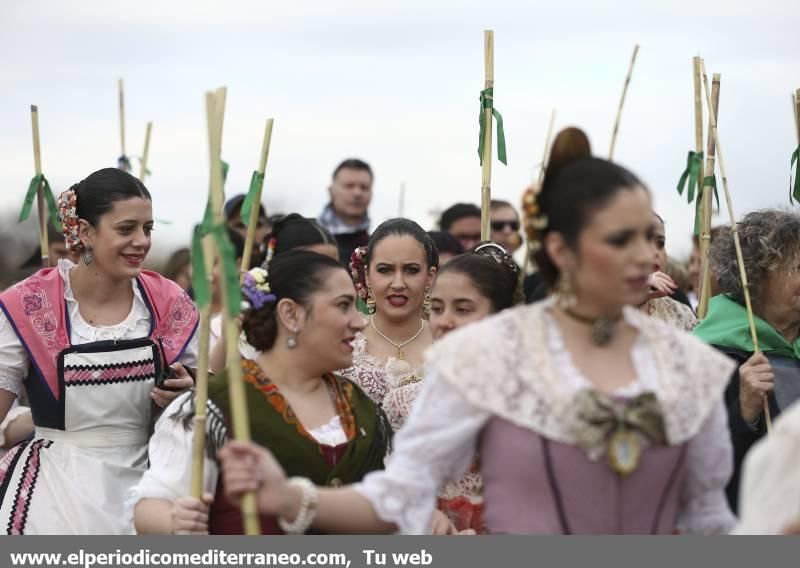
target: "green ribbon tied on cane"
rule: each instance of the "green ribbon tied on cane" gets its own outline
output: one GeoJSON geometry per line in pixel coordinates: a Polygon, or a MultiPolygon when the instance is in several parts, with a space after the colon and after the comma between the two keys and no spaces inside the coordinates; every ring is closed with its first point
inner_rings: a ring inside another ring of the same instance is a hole
{"type": "Polygon", "coordinates": [[[485,128],[486,128],[484,112],[485,109],[491,109],[491,112],[497,123],[497,156],[499,161],[507,166],[506,145],[502,115],[493,107],[493,87],[482,90],[480,96],[481,108],[479,118],[479,123],[480,127],[478,152],[481,166],[483,162],[485,128]]]}
{"type": "Polygon", "coordinates": [[[242,205],[240,212],[240,219],[245,225],[249,227],[250,218],[251,212],[263,186],[264,174],[257,171],[254,171],[252,175],[248,191],[242,205]]]}
{"type": "Polygon", "coordinates": [[[45,202],[48,210],[49,217],[57,231],[61,231],[62,229],[58,216],[58,209],[49,183],[43,174],[38,174],[31,179],[19,217],[18,222],[23,222],[29,217],[32,209],[33,203],[36,198],[39,187],[42,187],[45,202]]]}
{"type": "Polygon", "coordinates": [[[791,155],[790,170],[790,203],[793,203],[793,199],[800,201],[800,144],[791,155]],[[791,177],[791,168],[795,167],[795,163],[797,164],[794,176],[794,183],[792,186],[791,177]]]}
{"type": "MultiPolygon", "coordinates": [[[[213,225],[213,216],[210,198],[206,206],[203,217],[202,226],[206,227],[208,231],[204,234],[208,234],[208,232],[213,225]]],[[[220,159],[220,164],[222,176],[223,188],[226,180],[229,169],[229,164],[223,160],[220,159]]],[[[224,189],[222,198],[224,203],[225,198],[224,189]]]]}
{"type": "Polygon", "coordinates": [[[697,197],[696,204],[696,214],[695,219],[694,232],[696,235],[700,235],[700,206],[702,199],[702,197],[706,187],[712,187],[717,209],[719,209],[719,199],[717,189],[717,183],[716,178],[713,174],[712,176],[705,176],[703,179],[703,183],[700,192],[697,197]]]}
{"type": "Polygon", "coordinates": [[[688,203],[694,202],[695,193],[702,168],[704,156],[703,152],[698,152],[690,151],[688,152],[686,169],[682,173],[677,186],[678,193],[682,195],[688,180],[688,188],[687,195],[688,203]]]}
{"type": "Polygon", "coordinates": [[[202,239],[209,235],[213,238],[220,260],[221,272],[226,284],[226,296],[224,300],[224,305],[230,317],[234,319],[241,311],[241,295],[235,250],[228,237],[227,228],[224,223],[216,224],[209,224],[205,222],[195,227],[192,243],[192,281],[196,304],[202,308],[211,302],[211,294],[208,282],[206,278],[206,261],[202,244],[202,239]]]}

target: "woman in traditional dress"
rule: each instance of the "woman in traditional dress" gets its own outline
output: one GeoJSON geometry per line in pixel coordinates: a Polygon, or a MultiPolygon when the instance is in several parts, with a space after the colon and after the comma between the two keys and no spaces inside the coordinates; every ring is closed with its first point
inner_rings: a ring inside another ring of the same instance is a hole
{"type": "Polygon", "coordinates": [[[653,213],[655,226],[654,253],[654,259],[649,283],[650,289],[647,300],[640,307],[641,311],[655,318],[673,325],[685,331],[691,331],[697,324],[696,316],[689,306],[674,299],[670,296],[679,291],[677,286],[673,279],[665,273],[667,267],[666,236],[664,221],[657,213],[653,213]]]}
{"type": "MultiPolygon", "coordinates": [[[[429,321],[435,342],[457,329],[480,320],[524,301],[519,266],[500,244],[492,242],[483,242],[470,252],[455,257],[446,265],[439,270],[431,295],[431,313],[429,321]]],[[[472,530],[478,535],[486,532],[483,516],[484,504],[479,464],[477,460],[470,467],[469,471],[457,480],[447,482],[439,493],[437,501],[437,509],[445,513],[458,532],[472,530]]],[[[405,423],[422,384],[416,383],[403,386],[399,390],[404,396],[394,396],[395,402],[405,402],[401,408],[385,406],[388,415],[397,417],[392,426],[396,430],[405,423]]]]}
{"type": "Polygon", "coordinates": [[[232,443],[221,451],[228,495],[235,498],[245,491],[256,491],[259,509],[284,519],[328,531],[421,533],[429,519],[443,480],[461,477],[478,451],[481,460],[488,532],[527,534],[622,533],[724,533],[734,522],[723,492],[731,471],[731,449],[721,397],[733,365],[727,358],[683,332],[632,309],[646,299],[655,231],[649,192],[635,176],[616,164],[590,157],[587,138],[578,129],[567,129],[557,137],[537,206],[541,208],[531,236],[542,243],[536,259],[545,279],[558,290],[556,299],[505,311],[444,337],[430,350],[425,381],[407,422],[395,438],[395,451],[385,471],[373,473],[352,488],[318,489],[305,482],[288,479],[270,453],[254,444],[232,443]]]}
{"type": "Polygon", "coordinates": [[[125,492],[138,482],[146,467],[149,430],[153,416],[182,390],[191,386],[192,380],[185,368],[196,368],[196,343],[197,311],[188,296],[174,282],[141,268],[150,249],[153,224],[151,196],[140,180],[120,170],[109,168],[97,171],[59,196],[60,215],[68,248],[83,255],[78,265],[62,259],[57,267],[42,270],[0,295],[0,418],[5,417],[15,398],[26,389],[36,430],[32,439],[16,446],[0,461],[0,527],[10,534],[121,534],[133,532],[123,515],[125,492]]]}
{"type": "Polygon", "coordinates": [[[766,419],[763,415],[764,401],[768,401],[771,418],[775,419],[786,408],[800,398],[800,261],[800,215],[794,212],[779,210],[764,210],[747,214],[737,225],[753,311],[759,350],[755,349],[751,336],[733,236],[730,227],[719,228],[711,243],[710,265],[723,292],[711,299],[706,317],[695,329],[695,335],[721,351],[736,363],[738,370],[733,374],[725,394],[730,432],[734,449],[734,474],[728,487],[728,496],[733,510],[737,509],[741,465],[746,455],[755,442],[767,434],[766,419]]]}
{"type": "MultiPolygon", "coordinates": [[[[391,430],[383,412],[356,385],[333,372],[351,364],[354,337],[365,325],[355,306],[355,293],[346,269],[335,259],[310,252],[293,251],[276,256],[269,266],[269,275],[264,268],[255,268],[246,275],[242,291],[249,308],[244,313],[243,326],[248,342],[260,352],[256,360],[241,359],[252,438],[275,453],[285,471],[311,479],[316,484],[334,486],[360,481],[366,473],[383,467],[383,460],[389,445],[391,430]]],[[[204,501],[189,497],[191,472],[193,397],[189,392],[178,399],[160,416],[150,443],[150,468],[131,493],[128,505],[135,513],[135,526],[139,533],[187,533],[242,534],[241,513],[237,502],[224,499],[215,453],[228,437],[231,420],[227,375],[221,374],[210,380],[207,416],[207,451],[204,457],[204,501]]],[[[291,523],[279,523],[273,515],[261,518],[262,534],[294,533],[291,523]]]]}
{"type": "Polygon", "coordinates": [[[383,405],[392,388],[409,381],[418,381],[422,375],[423,353],[434,341],[426,319],[430,309],[430,291],[439,262],[437,252],[428,234],[415,222],[405,218],[395,218],[382,223],[371,235],[368,246],[354,251],[351,261],[351,273],[360,297],[365,300],[370,314],[367,327],[356,336],[353,366],[342,371],[342,375],[354,381],[379,405],[383,405]]]}
{"type": "MultiPolygon", "coordinates": [[[[266,238],[266,257],[262,265],[266,270],[273,258],[284,254],[292,250],[304,250],[324,255],[338,260],[338,248],[334,237],[313,219],[305,218],[298,214],[293,213],[280,218],[274,222],[271,233],[266,238]]],[[[209,361],[209,367],[212,373],[220,373],[224,370],[226,362],[226,346],[224,341],[218,341],[222,336],[221,314],[216,324],[217,336],[212,345],[209,361]]],[[[245,336],[241,335],[239,343],[242,357],[254,360],[258,358],[258,352],[247,341],[245,336]]],[[[212,336],[214,333],[214,323],[212,319],[212,336]]],[[[215,289],[216,294],[220,293],[215,289]]]]}

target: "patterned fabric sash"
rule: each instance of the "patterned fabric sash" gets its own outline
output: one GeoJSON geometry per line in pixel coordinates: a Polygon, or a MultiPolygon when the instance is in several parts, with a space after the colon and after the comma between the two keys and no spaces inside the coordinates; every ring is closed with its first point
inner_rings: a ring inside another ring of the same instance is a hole
{"type": "MultiPolygon", "coordinates": [[[[59,400],[58,355],[70,346],[69,325],[64,298],[64,282],[56,267],[42,270],[0,294],[0,305],[28,354],[34,371],[47,386],[54,399],[59,400]]],[[[193,335],[198,323],[198,313],[189,296],[174,283],[154,272],[144,271],[136,278],[144,299],[151,313],[151,339],[160,339],[169,364],[179,359],[193,335]]]]}
{"type": "MultiPolygon", "coordinates": [[[[359,481],[369,472],[383,468],[383,459],[390,447],[391,429],[384,413],[354,383],[335,375],[328,375],[324,379],[333,393],[337,412],[348,439],[345,450],[340,460],[331,468],[325,460],[325,448],[315,441],[301,424],[284,397],[253,361],[242,359],[242,365],[246,389],[251,432],[254,441],[270,449],[289,476],[305,476],[317,484],[335,486],[359,481]]],[[[209,386],[209,397],[229,421],[230,414],[227,377],[223,374],[211,379],[209,386]]]]}

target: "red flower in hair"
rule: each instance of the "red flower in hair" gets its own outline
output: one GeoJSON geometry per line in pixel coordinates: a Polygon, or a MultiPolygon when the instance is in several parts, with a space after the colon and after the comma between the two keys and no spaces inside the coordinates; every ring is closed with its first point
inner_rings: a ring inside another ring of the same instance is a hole
{"type": "Polygon", "coordinates": [[[357,294],[362,300],[366,300],[368,296],[368,291],[366,281],[364,258],[366,254],[366,247],[358,247],[353,251],[349,265],[351,273],[351,277],[354,283],[357,294]]]}

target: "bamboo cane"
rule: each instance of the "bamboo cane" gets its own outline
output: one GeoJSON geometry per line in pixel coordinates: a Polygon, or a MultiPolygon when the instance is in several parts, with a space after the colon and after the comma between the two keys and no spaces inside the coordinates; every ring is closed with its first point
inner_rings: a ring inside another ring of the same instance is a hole
{"type": "MultiPolygon", "coordinates": [[[[484,108],[483,113],[485,126],[483,134],[484,138],[482,164],[481,207],[481,241],[489,240],[490,236],[491,215],[490,211],[491,193],[492,135],[493,117],[491,108],[484,108]]],[[[492,30],[484,30],[484,48],[485,78],[484,89],[492,88],[494,83],[494,38],[492,30]]]]}
{"type": "MultiPolygon", "coordinates": [[[[712,209],[713,189],[709,187],[697,195],[700,200],[699,209],[701,231],[699,243],[701,263],[698,315],[699,319],[705,319],[711,294],[710,265],[709,258],[712,209]]],[[[707,155],[703,177],[709,177],[714,175],[715,167],[715,141],[709,125],[709,131],[707,147],[707,155]]],[[[715,124],[718,120],[721,74],[714,74],[712,81],[712,96],[713,110],[709,108],[709,115],[713,112],[715,124]]],[[[702,188],[702,180],[698,180],[700,184],[702,188]]]]}
{"type": "MultiPolygon", "coordinates": [[[[126,152],[125,137],[125,124],[124,101],[124,87],[123,80],[121,77],[118,81],[118,89],[119,111],[120,135],[121,157],[127,156],[126,152]]],[[[125,163],[121,163],[124,169],[125,163]]]]}
{"type": "Polygon", "coordinates": [[[249,264],[252,253],[260,208],[264,179],[264,175],[267,163],[270,147],[273,124],[273,119],[269,118],[266,123],[258,171],[261,179],[258,183],[258,189],[250,212],[242,260],[240,270],[243,279],[244,275],[250,268],[249,264]]]}
{"type": "Polygon", "coordinates": [[[540,185],[543,183],[551,145],[556,113],[554,108],[551,113],[542,159],[538,177],[538,182],[540,185]]]}
{"type": "Polygon", "coordinates": [[[149,154],[150,139],[151,135],[152,125],[152,121],[147,123],[145,136],[145,140],[143,152],[141,162],[141,169],[139,178],[143,183],[147,174],[147,166],[149,154]]]}
{"type": "MultiPolygon", "coordinates": [[[[693,73],[694,95],[695,127],[695,151],[699,153],[703,152],[703,111],[702,92],[701,59],[698,55],[693,58],[693,73]]],[[[697,196],[702,190],[702,178],[697,179],[697,196]]]]}
{"type": "MultiPolygon", "coordinates": [[[[195,410],[193,436],[192,461],[191,496],[201,500],[204,486],[204,463],[205,453],[209,368],[210,337],[211,301],[200,309],[200,321],[198,331],[199,337],[197,377],[195,383],[195,410]]],[[[202,242],[205,264],[205,279],[210,284],[213,277],[214,258],[215,250],[212,239],[205,237],[202,242]]]]}
{"type": "MultiPolygon", "coordinates": [[[[41,181],[37,190],[37,207],[39,218],[39,232],[42,268],[46,268],[50,266],[49,255],[48,218],[44,198],[44,189],[43,184],[41,181]]],[[[35,170],[37,177],[42,173],[41,160],[41,153],[39,129],[38,114],[38,107],[35,105],[31,105],[31,116],[35,170]]]]}
{"type": "MultiPolygon", "coordinates": [[[[551,145],[556,113],[555,108],[551,112],[549,124],[544,147],[542,160],[540,166],[537,182],[540,187],[543,183],[551,145]]],[[[523,269],[523,275],[527,275],[530,269],[531,259],[533,253],[532,244],[526,237],[526,252],[523,269]]]]}
{"type": "Polygon", "coordinates": [[[622,111],[630,82],[635,62],[639,49],[639,46],[637,43],[634,48],[620,101],[612,135],[609,153],[609,161],[612,161],[613,159],[622,111]]]}
{"type": "MultiPolygon", "coordinates": [[[[224,334],[226,343],[226,369],[228,381],[234,440],[245,441],[250,440],[250,428],[246,398],[242,376],[238,343],[239,332],[237,321],[225,307],[222,312],[224,334]]],[[[220,156],[226,92],[224,87],[213,93],[207,93],[206,98],[209,133],[211,169],[210,199],[214,224],[218,226],[224,223],[223,210],[222,170],[220,156]]],[[[260,534],[260,526],[256,505],[255,492],[244,494],[241,504],[245,534],[251,535],[260,534]]],[[[220,293],[223,298],[227,297],[227,282],[225,277],[219,279],[220,285],[220,293]]]]}
{"type": "Polygon", "coordinates": [[[794,94],[793,92],[793,104],[792,106],[794,114],[798,144],[800,144],[800,88],[798,88],[794,94]]]}
{"type": "MultiPolygon", "coordinates": [[[[756,354],[760,352],[753,313],[747,278],[734,210],[728,185],[725,164],[718,134],[716,119],[713,112],[709,112],[710,129],[714,139],[716,154],[724,191],[726,204],[729,214],[731,227],[743,291],[750,332],[756,354]]],[[[704,61],[700,61],[707,105],[710,110],[714,108],[709,87],[704,61]]],[[[772,430],[770,412],[767,399],[764,398],[764,414],[768,433],[772,430]]]]}

